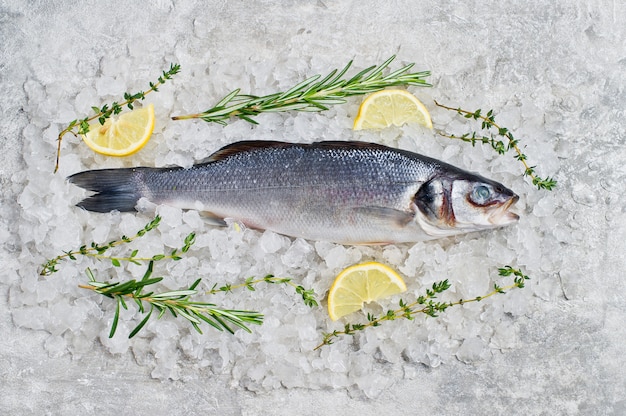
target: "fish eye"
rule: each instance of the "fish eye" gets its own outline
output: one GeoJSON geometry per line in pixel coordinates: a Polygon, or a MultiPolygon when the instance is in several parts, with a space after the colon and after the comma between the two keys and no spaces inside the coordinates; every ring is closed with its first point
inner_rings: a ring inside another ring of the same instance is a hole
{"type": "Polygon", "coordinates": [[[472,192],[471,197],[472,201],[478,204],[485,204],[489,199],[491,195],[491,191],[488,187],[483,185],[478,185],[480,186],[476,186],[472,192]]]}

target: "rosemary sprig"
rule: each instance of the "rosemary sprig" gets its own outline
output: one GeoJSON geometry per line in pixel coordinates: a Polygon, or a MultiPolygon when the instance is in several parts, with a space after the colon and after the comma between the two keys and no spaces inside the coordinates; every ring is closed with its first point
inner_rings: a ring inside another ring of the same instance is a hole
{"type": "Polygon", "coordinates": [[[306,289],[302,286],[294,283],[291,278],[277,278],[270,274],[269,274],[262,278],[256,279],[252,277],[247,278],[245,282],[240,284],[234,285],[227,284],[219,287],[216,283],[209,292],[208,290],[205,294],[214,294],[222,292],[228,293],[235,289],[245,288],[251,291],[255,291],[254,285],[261,283],[276,284],[286,284],[293,287],[302,298],[306,306],[313,308],[318,306],[318,303],[315,297],[315,292],[311,289],[306,289]]]}
{"type": "MultiPolygon", "coordinates": [[[[198,332],[202,333],[199,325],[204,322],[221,331],[225,330],[232,333],[235,326],[250,332],[249,324],[262,325],[263,314],[254,311],[244,310],[221,309],[212,303],[193,301],[190,297],[200,293],[196,288],[202,279],[197,279],[189,288],[156,294],[151,291],[145,291],[146,287],[153,285],[161,281],[162,277],[151,278],[155,262],[163,260],[181,260],[179,253],[187,253],[195,241],[195,233],[191,233],[185,238],[183,247],[175,249],[169,254],[159,254],[143,258],[137,257],[138,251],[134,249],[128,257],[114,257],[105,254],[108,250],[142,237],[159,225],[161,218],[157,216],[131,237],[123,236],[119,239],[105,244],[92,243],[91,246],[82,246],[77,250],[69,251],[46,262],[40,274],[46,276],[58,271],[57,266],[60,261],[65,259],[76,260],[79,255],[88,256],[98,259],[109,259],[114,267],[119,267],[122,261],[137,264],[147,261],[147,267],[142,279],[138,281],[134,279],[122,282],[110,283],[97,281],[89,267],[86,271],[90,284],[78,286],[116,300],[116,310],[109,336],[113,337],[116,331],[121,309],[128,309],[127,300],[131,299],[136,303],[139,311],[145,316],[130,334],[130,339],[142,329],[156,310],[159,319],[168,311],[175,317],[181,316],[189,321],[198,332]],[[144,303],[151,307],[147,310],[144,303]]],[[[263,282],[273,284],[285,284],[293,286],[308,307],[318,306],[314,292],[294,283],[291,278],[277,278],[272,275],[268,275],[261,279],[248,278],[243,284],[215,286],[205,294],[214,294],[220,292],[230,292],[234,289],[243,288],[254,291],[254,285],[263,282]]]]}
{"type": "Polygon", "coordinates": [[[126,107],[131,110],[134,108],[134,103],[138,100],[144,100],[146,95],[152,92],[157,92],[159,87],[180,71],[180,65],[171,63],[168,71],[163,71],[156,83],[150,82],[149,89],[132,94],[128,92],[124,93],[124,101],[122,103],[114,102],[110,105],[106,104],[101,107],[91,107],[95,114],[89,117],[78,119],[71,121],[67,127],[58,134],[58,144],[56,162],[54,172],[58,172],[62,138],[65,134],[72,133],[75,137],[79,134],[86,134],[89,130],[89,122],[97,119],[102,126],[107,119],[122,112],[124,107],[126,107]]]}
{"type": "Polygon", "coordinates": [[[261,325],[263,321],[263,315],[255,311],[223,309],[217,308],[215,304],[190,300],[192,296],[198,293],[196,288],[202,279],[197,279],[189,288],[161,293],[145,292],[146,287],[153,285],[161,281],[162,277],[151,278],[154,261],[150,261],[147,269],[141,281],[131,280],[121,283],[112,283],[100,282],[96,280],[91,270],[87,269],[87,273],[89,277],[89,285],[79,285],[82,289],[87,289],[116,300],[116,309],[109,336],[113,337],[116,331],[119,320],[121,309],[128,309],[126,298],[135,302],[139,311],[145,316],[141,321],[129,334],[129,338],[135,336],[147,323],[155,310],[158,312],[157,319],[159,319],[168,311],[175,317],[181,316],[189,321],[196,331],[202,334],[200,325],[203,321],[219,331],[227,331],[232,334],[234,325],[250,333],[249,324],[261,325]],[[149,309],[144,308],[144,302],[149,305],[149,309]]]}
{"type": "Polygon", "coordinates": [[[558,183],[552,178],[548,177],[544,179],[536,175],[535,170],[535,166],[530,166],[527,162],[527,156],[522,152],[518,146],[519,142],[507,128],[499,126],[495,121],[495,117],[493,110],[489,110],[486,115],[483,115],[481,108],[473,112],[459,108],[455,108],[443,105],[435,101],[435,104],[439,107],[453,111],[467,119],[482,120],[481,129],[490,133],[489,136],[480,135],[476,132],[469,134],[465,134],[461,136],[451,135],[438,131],[438,134],[453,139],[458,139],[470,143],[474,146],[478,143],[484,144],[488,144],[499,154],[504,154],[508,151],[513,150],[517,153],[514,157],[524,165],[524,176],[529,176],[532,180],[533,185],[540,189],[552,190],[558,183]],[[496,137],[502,137],[508,140],[506,144],[501,140],[496,139],[496,137]],[[496,130],[495,136],[491,130],[492,128],[496,130]]]}
{"type": "Polygon", "coordinates": [[[371,93],[387,87],[404,85],[423,86],[431,86],[423,79],[430,75],[429,71],[413,73],[407,72],[415,65],[412,63],[383,76],[384,71],[396,57],[392,56],[379,66],[372,66],[347,79],[342,79],[352,65],[352,60],[340,71],[334,70],[323,78],[318,74],[303,81],[284,92],[280,92],[264,96],[246,95],[240,94],[240,89],[236,89],[224,97],[213,107],[201,113],[173,117],[174,120],[194,119],[199,118],[207,122],[214,122],[224,125],[231,118],[239,118],[254,124],[258,124],[252,117],[265,112],[300,111],[314,112],[326,110],[332,105],[346,103],[346,97],[371,93]]]}
{"type": "Polygon", "coordinates": [[[436,301],[437,295],[448,290],[451,286],[447,279],[443,281],[434,283],[431,288],[426,290],[426,294],[418,297],[415,301],[410,303],[400,300],[398,309],[393,310],[389,310],[384,314],[378,317],[368,314],[366,323],[346,324],[343,330],[336,330],[331,333],[324,333],[322,342],[314,349],[316,350],[326,345],[330,345],[338,338],[345,335],[353,335],[370,327],[378,327],[385,321],[390,321],[403,318],[413,320],[416,314],[422,313],[431,317],[438,317],[440,313],[445,312],[447,308],[471,302],[477,302],[497,294],[503,294],[507,291],[514,288],[523,288],[529,277],[523,274],[521,270],[512,268],[511,266],[506,266],[498,269],[499,275],[503,277],[514,276],[514,283],[505,287],[501,287],[495,284],[493,290],[485,295],[466,300],[461,300],[454,302],[440,302],[436,301]]]}
{"type": "Polygon", "coordinates": [[[116,257],[104,255],[107,251],[120,245],[130,243],[136,239],[143,236],[157,227],[162,219],[158,215],[148,223],[133,236],[129,237],[124,235],[118,239],[105,244],[100,244],[93,242],[89,245],[84,245],[77,249],[64,252],[63,254],[49,260],[42,265],[42,269],[39,275],[48,276],[58,271],[57,266],[59,262],[66,259],[77,260],[77,255],[86,256],[101,259],[109,259],[113,266],[120,267],[122,261],[138,264],[148,261],[156,261],[166,259],[177,260],[181,259],[179,252],[186,253],[195,242],[195,234],[191,233],[185,238],[184,245],[179,249],[175,249],[168,254],[157,254],[150,257],[137,257],[139,250],[133,250],[128,257],[116,257]]]}

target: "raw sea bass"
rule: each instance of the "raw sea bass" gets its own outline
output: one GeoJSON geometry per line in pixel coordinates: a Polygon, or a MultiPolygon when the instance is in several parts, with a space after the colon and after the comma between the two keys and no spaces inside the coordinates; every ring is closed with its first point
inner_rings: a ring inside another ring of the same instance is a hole
{"type": "Polygon", "coordinates": [[[154,203],[204,211],[219,223],[224,224],[223,218],[233,219],[250,227],[269,230],[289,236],[348,244],[374,244],[415,242],[507,225],[517,221],[519,217],[508,209],[518,200],[518,196],[499,183],[425,156],[372,143],[331,141],[308,144],[298,144],[270,141],[244,141],[225,146],[201,163],[188,168],[158,168],[142,167],[85,171],[68,177],[69,182],[96,193],[80,202],[78,206],[95,212],[134,211],[138,200],[143,197],[154,203]]]}

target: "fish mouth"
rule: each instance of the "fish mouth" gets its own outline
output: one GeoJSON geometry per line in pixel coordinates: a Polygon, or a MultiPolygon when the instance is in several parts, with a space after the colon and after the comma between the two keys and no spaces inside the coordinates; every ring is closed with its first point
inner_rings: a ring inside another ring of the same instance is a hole
{"type": "Polygon", "coordinates": [[[518,195],[514,194],[509,200],[504,203],[499,207],[491,214],[489,218],[489,222],[495,225],[505,225],[513,223],[519,220],[519,215],[509,210],[519,199],[518,195]]]}

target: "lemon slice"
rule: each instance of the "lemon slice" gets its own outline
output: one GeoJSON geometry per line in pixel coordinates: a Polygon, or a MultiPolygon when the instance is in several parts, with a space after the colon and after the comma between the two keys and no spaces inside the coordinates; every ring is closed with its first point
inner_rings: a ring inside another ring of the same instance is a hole
{"type": "Polygon", "coordinates": [[[105,121],[103,125],[99,123],[91,124],[88,132],[82,136],[85,143],[93,150],[98,153],[110,156],[128,156],[140,150],[149,140],[153,131],[155,122],[154,107],[151,103],[149,106],[131,111],[117,116],[113,116],[105,121]]]}
{"type": "Polygon", "coordinates": [[[368,96],[362,103],[354,123],[353,130],[370,129],[380,129],[388,127],[392,125],[397,126],[401,126],[407,123],[416,123],[432,129],[432,123],[430,115],[425,106],[413,95],[405,90],[395,89],[389,89],[376,92],[368,96]]]}
{"type": "Polygon", "coordinates": [[[377,262],[369,262],[348,267],[337,276],[329,292],[328,299],[328,308],[329,316],[333,321],[363,308],[364,303],[378,300],[406,291],[406,286],[402,278],[392,268],[377,262]]]}

